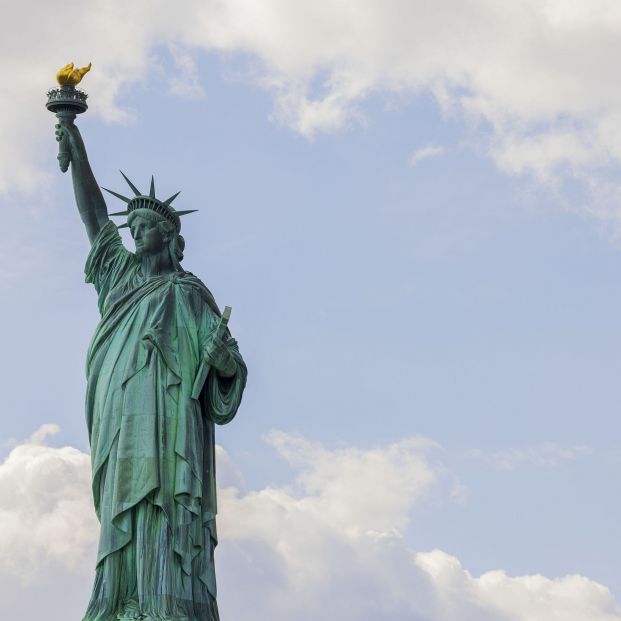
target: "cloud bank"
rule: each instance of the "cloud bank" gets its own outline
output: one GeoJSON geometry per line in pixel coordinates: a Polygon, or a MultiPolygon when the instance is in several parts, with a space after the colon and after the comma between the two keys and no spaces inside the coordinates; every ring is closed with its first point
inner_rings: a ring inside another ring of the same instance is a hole
{"type": "MultiPolygon", "coordinates": [[[[299,437],[276,432],[266,438],[296,473],[291,484],[244,492],[231,484],[240,483],[240,474],[222,449],[217,450],[222,480],[230,486],[220,488],[218,570],[222,618],[268,621],[313,620],[365,621],[378,618],[399,621],[621,621],[621,611],[607,588],[580,575],[552,579],[538,575],[513,577],[498,569],[473,577],[456,558],[440,550],[420,553],[411,549],[402,534],[416,504],[424,501],[425,494],[439,478],[428,458],[430,442],[416,438],[369,450],[353,448],[330,450],[299,437]]],[[[40,590],[46,576],[54,572],[56,592],[63,587],[73,600],[87,602],[88,583],[75,581],[76,571],[90,574],[97,529],[91,507],[89,456],[71,447],[55,448],[44,445],[46,436],[56,429],[50,425],[14,449],[0,467],[0,575],[19,578],[19,612],[31,619],[44,610],[49,621],[66,619],[66,609],[50,607],[40,590]]],[[[9,616],[17,610],[4,607],[9,616]]]]}
{"type": "Polygon", "coordinates": [[[0,467],[0,571],[14,575],[26,581],[33,579],[37,571],[59,564],[72,570],[85,562],[93,551],[97,538],[97,521],[93,511],[90,487],[90,456],[70,447],[50,448],[44,444],[46,438],[58,432],[58,426],[45,424],[30,439],[14,448],[0,467]]]}
{"type": "Polygon", "coordinates": [[[621,49],[621,6],[614,0],[527,0],[517,3],[499,3],[492,0],[437,0],[434,4],[421,0],[317,0],[311,4],[304,0],[182,0],[174,5],[160,0],[69,2],[60,17],[56,6],[36,0],[25,0],[6,11],[0,66],[5,77],[0,107],[0,190],[31,187],[46,180],[39,163],[52,154],[51,122],[42,107],[44,92],[50,84],[55,68],[70,59],[80,62],[94,61],[94,71],[87,77],[93,112],[110,122],[127,122],[134,113],[125,107],[123,92],[153,78],[166,79],[171,94],[202,98],[206,89],[195,61],[201,53],[217,53],[248,60],[246,71],[238,77],[252,81],[273,94],[274,118],[309,138],[320,132],[340,130],[364,118],[364,102],[371,96],[387,97],[393,102],[431,93],[445,113],[465,120],[469,143],[489,155],[502,170],[516,174],[531,173],[541,180],[552,181],[567,177],[582,180],[597,205],[588,208],[597,218],[615,217],[619,193],[617,181],[611,180],[621,161],[621,86],[617,78],[616,59],[621,49]],[[167,75],[162,66],[163,54],[169,57],[176,68],[167,75]],[[70,37],[59,36],[52,24],[61,24],[70,37]],[[77,49],[84,59],[73,58],[77,49]]]}

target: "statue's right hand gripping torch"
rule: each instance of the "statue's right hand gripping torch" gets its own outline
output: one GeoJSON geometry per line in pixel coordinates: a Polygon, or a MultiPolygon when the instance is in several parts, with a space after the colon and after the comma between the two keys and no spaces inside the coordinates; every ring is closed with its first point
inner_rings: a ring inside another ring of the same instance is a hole
{"type": "MultiPolygon", "coordinates": [[[[81,68],[75,68],[73,63],[69,63],[58,71],[56,77],[59,87],[50,89],[47,94],[48,99],[46,105],[47,109],[56,114],[61,125],[71,122],[75,119],[77,114],[85,112],[88,107],[86,103],[87,95],[84,91],[74,88],[91,68],[91,64],[81,68]]],[[[70,154],[69,139],[65,132],[59,140],[59,148],[58,159],[61,172],[67,172],[71,158],[70,154]]]]}

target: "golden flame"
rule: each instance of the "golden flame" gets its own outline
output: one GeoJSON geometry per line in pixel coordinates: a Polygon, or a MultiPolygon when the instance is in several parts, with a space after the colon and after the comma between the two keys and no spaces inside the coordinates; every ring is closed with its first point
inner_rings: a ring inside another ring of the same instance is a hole
{"type": "Polygon", "coordinates": [[[75,86],[80,83],[84,75],[91,69],[92,63],[90,63],[86,66],[81,68],[74,68],[74,63],[70,63],[57,71],[56,77],[58,84],[62,86],[75,86]]]}

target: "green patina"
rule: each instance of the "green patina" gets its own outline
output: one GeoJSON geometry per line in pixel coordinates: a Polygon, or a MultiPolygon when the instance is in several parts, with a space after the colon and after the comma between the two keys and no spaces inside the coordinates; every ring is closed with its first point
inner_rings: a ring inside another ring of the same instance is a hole
{"type": "Polygon", "coordinates": [[[116,621],[122,619],[181,621],[216,621],[218,617],[213,553],[216,542],[216,504],[214,423],[225,424],[235,417],[246,382],[246,369],[235,340],[231,336],[215,302],[205,284],[181,267],[183,247],[179,216],[167,201],[156,200],[153,183],[149,195],[143,195],[129,182],[136,196],[128,200],[129,227],[136,244],[135,254],[124,247],[115,224],[110,221],[103,197],[91,170],[81,136],[72,119],[64,115],[57,127],[64,161],[70,162],[77,205],[92,245],[86,264],[86,279],[97,291],[101,319],[88,349],[86,415],[91,446],[94,505],[101,527],[94,588],[84,621],[116,621]]]}

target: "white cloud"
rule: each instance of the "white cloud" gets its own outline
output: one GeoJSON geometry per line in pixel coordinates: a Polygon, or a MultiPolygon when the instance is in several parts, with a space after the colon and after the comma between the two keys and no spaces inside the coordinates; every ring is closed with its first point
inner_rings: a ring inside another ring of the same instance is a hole
{"type": "Polygon", "coordinates": [[[71,569],[78,567],[93,549],[96,542],[97,523],[92,506],[90,486],[90,457],[72,447],[52,448],[44,444],[46,437],[57,432],[59,427],[52,425],[44,425],[27,441],[16,446],[0,466],[0,570],[24,579],[33,579],[37,572],[56,564],[71,569]]]}
{"type": "Polygon", "coordinates": [[[553,467],[558,465],[562,462],[576,459],[582,456],[588,455],[592,452],[590,447],[581,445],[568,447],[564,447],[552,442],[545,442],[535,446],[516,448],[507,448],[487,453],[478,449],[469,452],[468,455],[482,459],[501,469],[512,470],[524,465],[553,467]]]}
{"type": "MultiPolygon", "coordinates": [[[[0,192],[13,185],[23,189],[44,182],[55,143],[51,139],[51,118],[41,112],[44,91],[50,84],[55,68],[70,59],[80,63],[94,60],[94,68],[86,80],[92,111],[110,121],[127,122],[134,113],[124,107],[124,92],[151,76],[165,45],[170,48],[176,68],[169,81],[173,93],[197,97],[204,96],[192,54],[198,51],[245,54],[254,61],[247,76],[273,93],[275,118],[307,136],[338,129],[363,116],[364,99],[377,92],[411,96],[430,91],[447,114],[457,114],[473,120],[475,142],[487,144],[489,154],[504,171],[533,174],[548,181],[568,173],[590,185],[604,166],[618,167],[621,160],[620,134],[621,85],[617,79],[616,59],[621,51],[621,6],[614,0],[527,0],[517,3],[499,3],[492,0],[438,0],[432,3],[415,0],[372,0],[360,3],[337,0],[264,0],[183,0],[175,5],[160,0],[65,2],[63,7],[35,0],[26,0],[5,11],[1,70],[7,77],[0,102],[0,192]],[[67,36],[59,36],[54,24],[60,24],[67,36]],[[84,58],[73,58],[77,49],[84,58]]],[[[594,214],[604,219],[617,216],[612,203],[594,214]]]]}
{"type": "Polygon", "coordinates": [[[411,166],[415,166],[422,161],[428,159],[436,158],[443,155],[446,151],[445,148],[439,145],[428,145],[418,148],[410,157],[409,162],[411,166]]]}
{"type": "MultiPolygon", "coordinates": [[[[439,550],[414,552],[401,534],[414,506],[438,479],[426,456],[434,444],[417,438],[370,450],[350,448],[330,450],[299,437],[273,431],[267,439],[298,474],[291,485],[266,487],[256,491],[240,492],[241,476],[222,448],[218,448],[218,468],[229,486],[219,489],[219,545],[217,557],[222,617],[263,621],[315,620],[364,621],[380,618],[401,621],[621,621],[621,611],[606,587],[580,576],[568,576],[553,580],[539,575],[513,577],[500,570],[474,577],[454,557],[439,550]]],[[[68,610],[77,610],[80,601],[86,605],[96,529],[89,490],[90,468],[88,455],[69,447],[55,448],[44,445],[46,437],[58,428],[46,425],[25,442],[16,446],[0,467],[0,572],[4,576],[1,589],[11,584],[11,591],[3,594],[5,615],[31,619],[44,612],[50,621],[66,619],[68,610]],[[37,569],[29,583],[14,583],[12,576],[22,576],[37,569]],[[62,605],[62,591],[71,592],[71,604],[62,605]],[[76,582],[76,567],[82,571],[76,582]]]]}
{"type": "Polygon", "coordinates": [[[424,457],[429,445],[420,440],[404,441],[388,447],[365,451],[354,449],[330,451],[297,437],[279,433],[268,437],[283,457],[300,471],[292,487],[268,488],[242,495],[232,488],[220,490],[220,581],[225,613],[232,618],[245,618],[249,609],[257,621],[299,619],[303,621],[320,618],[329,621],[365,621],[370,619],[449,621],[620,621],[621,611],[606,588],[581,576],[569,576],[553,580],[540,576],[511,577],[502,571],[488,572],[477,578],[469,574],[455,557],[438,550],[426,553],[412,551],[400,534],[415,504],[437,477],[424,457]],[[245,602],[232,595],[244,583],[245,602]]]}
{"type": "Polygon", "coordinates": [[[176,95],[183,98],[200,100],[205,98],[206,96],[203,86],[201,85],[198,68],[194,56],[187,49],[175,44],[170,44],[169,50],[173,58],[176,71],[169,78],[169,89],[171,94],[176,95]]]}
{"type": "Polygon", "coordinates": [[[582,576],[572,575],[554,580],[538,575],[512,577],[501,571],[490,571],[476,578],[463,568],[457,559],[439,550],[428,553],[419,553],[416,557],[417,566],[424,569],[433,579],[439,610],[434,619],[457,621],[472,619],[527,621],[618,621],[621,617],[621,610],[605,587],[582,576]],[[473,606],[474,612],[468,611],[469,605],[473,606]]]}

